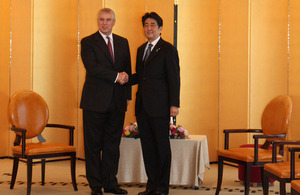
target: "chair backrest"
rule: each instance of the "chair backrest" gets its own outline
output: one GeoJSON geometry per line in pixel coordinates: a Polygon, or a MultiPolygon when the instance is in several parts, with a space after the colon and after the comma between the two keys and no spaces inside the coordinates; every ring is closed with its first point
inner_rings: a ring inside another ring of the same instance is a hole
{"type": "MultiPolygon", "coordinates": [[[[15,92],[12,96],[8,106],[8,114],[9,120],[12,126],[19,128],[26,129],[26,139],[32,138],[40,134],[44,129],[47,124],[49,116],[49,112],[48,107],[44,99],[38,94],[32,91],[26,90],[15,92]]],[[[16,133],[20,135],[22,134],[16,133]]]]}
{"type": "Polygon", "coordinates": [[[262,129],[264,134],[268,135],[281,134],[286,134],[288,130],[291,117],[292,107],[292,102],[290,97],[288,96],[281,95],[274,98],[274,99],[270,101],[264,110],[262,117],[261,122],[262,129]]]}

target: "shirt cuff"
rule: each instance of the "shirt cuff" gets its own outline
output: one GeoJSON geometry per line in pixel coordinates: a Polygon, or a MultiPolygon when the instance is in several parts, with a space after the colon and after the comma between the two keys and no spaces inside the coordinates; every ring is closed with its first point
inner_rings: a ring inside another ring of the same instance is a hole
{"type": "Polygon", "coordinates": [[[115,80],[114,83],[116,83],[118,79],[119,74],[118,72],[115,80]]]}

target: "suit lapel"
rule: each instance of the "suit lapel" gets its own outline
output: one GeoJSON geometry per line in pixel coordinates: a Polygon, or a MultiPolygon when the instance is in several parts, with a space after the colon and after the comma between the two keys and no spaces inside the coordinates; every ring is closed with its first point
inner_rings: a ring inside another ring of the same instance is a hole
{"type": "Polygon", "coordinates": [[[113,34],[113,41],[114,57],[114,61],[115,59],[114,64],[115,65],[119,64],[118,63],[119,58],[117,57],[119,56],[121,52],[120,49],[122,49],[121,45],[120,47],[120,39],[116,36],[113,34]]]}
{"type": "Polygon", "coordinates": [[[95,39],[97,43],[98,46],[99,44],[99,47],[103,52],[108,59],[111,63],[113,66],[113,61],[111,57],[110,53],[105,41],[99,32],[96,32],[95,35],[95,39]]]}
{"type": "Polygon", "coordinates": [[[142,58],[143,60],[143,56],[145,48],[145,47],[147,43],[145,43],[139,47],[137,53],[136,67],[136,71],[141,73],[141,74],[143,73],[144,65],[142,58]]]}
{"type": "Polygon", "coordinates": [[[143,57],[146,45],[147,45],[147,42],[141,46],[139,50],[139,53],[137,54],[138,58],[137,60],[138,64],[142,64],[143,62],[143,57]]]}

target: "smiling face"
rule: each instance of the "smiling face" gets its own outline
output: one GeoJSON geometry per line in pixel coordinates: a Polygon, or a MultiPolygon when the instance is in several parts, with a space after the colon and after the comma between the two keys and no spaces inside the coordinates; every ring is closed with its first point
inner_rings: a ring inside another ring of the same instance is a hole
{"type": "Polygon", "coordinates": [[[147,18],[144,23],[144,27],[143,25],[145,35],[147,38],[149,42],[151,42],[158,38],[160,35],[162,31],[162,26],[160,27],[158,26],[157,21],[151,18],[147,18]]]}
{"type": "Polygon", "coordinates": [[[101,32],[106,35],[110,35],[112,32],[113,27],[115,24],[115,18],[114,18],[112,13],[102,12],[104,13],[99,13],[97,21],[98,23],[98,27],[101,32]]]}

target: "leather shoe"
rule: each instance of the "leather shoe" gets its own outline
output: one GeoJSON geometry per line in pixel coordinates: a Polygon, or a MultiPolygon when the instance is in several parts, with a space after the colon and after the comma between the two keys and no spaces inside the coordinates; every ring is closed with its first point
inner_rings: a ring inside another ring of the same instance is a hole
{"type": "Polygon", "coordinates": [[[154,192],[150,195],[168,195],[168,193],[161,192],[157,191],[154,192]]]}
{"type": "Polygon", "coordinates": [[[129,193],[125,190],[119,187],[113,187],[115,188],[107,189],[104,188],[104,192],[108,193],[119,194],[125,194],[129,193]]]}
{"type": "Polygon", "coordinates": [[[149,189],[146,189],[146,191],[140,192],[139,191],[138,195],[152,195],[153,191],[149,189]]]}
{"type": "Polygon", "coordinates": [[[95,188],[97,189],[92,189],[91,195],[102,195],[103,194],[101,188],[95,188]]]}

